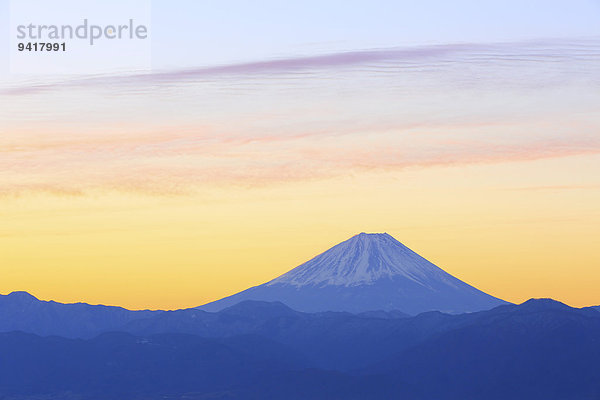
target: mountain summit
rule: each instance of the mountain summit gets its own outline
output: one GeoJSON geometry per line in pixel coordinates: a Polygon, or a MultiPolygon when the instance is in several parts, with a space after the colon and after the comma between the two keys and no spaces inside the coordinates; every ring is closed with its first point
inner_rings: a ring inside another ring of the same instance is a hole
{"type": "Polygon", "coordinates": [[[369,234],[361,233],[339,244],[301,265],[269,282],[199,307],[207,311],[217,311],[245,300],[280,301],[294,309],[307,312],[334,311],[360,312],[378,310],[398,310],[410,314],[436,310],[451,313],[473,312],[491,308],[506,303],[459,280],[428,261],[386,233],[369,234]]]}
{"type": "Polygon", "coordinates": [[[371,284],[380,279],[402,277],[427,287],[428,282],[444,278],[449,275],[408,248],[387,233],[377,233],[373,234],[361,233],[337,245],[309,261],[268,283],[267,287],[279,284],[287,284],[298,287],[307,286],[317,286],[321,287],[329,285],[344,286],[355,286],[371,284]]]}

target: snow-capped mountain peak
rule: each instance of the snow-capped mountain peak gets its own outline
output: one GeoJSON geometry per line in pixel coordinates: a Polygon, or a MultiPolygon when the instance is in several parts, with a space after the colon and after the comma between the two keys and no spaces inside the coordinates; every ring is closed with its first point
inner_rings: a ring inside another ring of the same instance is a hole
{"type": "Polygon", "coordinates": [[[330,249],[279,277],[267,283],[266,285],[287,284],[299,287],[308,285],[317,286],[333,285],[344,286],[353,286],[367,284],[371,284],[380,279],[401,276],[425,286],[431,278],[446,275],[443,271],[402,244],[387,233],[360,233],[330,249]]]}
{"type": "Polygon", "coordinates": [[[279,301],[295,310],[308,312],[329,311],[340,311],[359,312],[379,310],[389,311],[396,310],[411,314],[434,310],[455,313],[483,310],[506,303],[475,288],[447,273],[413,251],[386,233],[369,234],[361,233],[337,245],[290,271],[266,283],[199,307],[207,311],[217,311],[246,300],[279,301]]]}

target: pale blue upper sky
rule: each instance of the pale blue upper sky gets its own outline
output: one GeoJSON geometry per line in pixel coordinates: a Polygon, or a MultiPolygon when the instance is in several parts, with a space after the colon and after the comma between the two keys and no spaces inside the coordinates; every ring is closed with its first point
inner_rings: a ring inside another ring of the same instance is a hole
{"type": "Polygon", "coordinates": [[[269,57],[364,48],[462,42],[491,42],[563,37],[592,36],[600,34],[600,2],[596,0],[526,0],[480,1],[466,0],[450,1],[440,0],[404,1],[377,0],[373,1],[351,0],[285,2],[273,0],[254,1],[227,0],[216,2],[177,0],[153,3],[154,61],[157,66],[216,63],[269,57]]]}
{"type": "MultiPolygon", "coordinates": [[[[376,0],[336,0],[324,1],[308,0],[292,2],[269,0],[247,1],[239,0],[206,1],[188,0],[153,0],[152,5],[152,62],[155,69],[165,69],[207,65],[348,50],[441,43],[517,41],[541,38],[587,37],[600,35],[600,0],[514,0],[492,1],[458,0],[454,1],[436,0],[408,1],[376,0]]],[[[0,69],[2,76],[8,72],[8,0],[0,0],[0,25],[4,28],[0,38],[0,69]]]]}

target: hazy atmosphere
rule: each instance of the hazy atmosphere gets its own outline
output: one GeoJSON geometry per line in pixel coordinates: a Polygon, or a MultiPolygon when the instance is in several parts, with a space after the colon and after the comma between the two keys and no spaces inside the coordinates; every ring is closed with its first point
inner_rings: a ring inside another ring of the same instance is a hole
{"type": "MultiPolygon", "coordinates": [[[[573,306],[599,304],[600,180],[600,3],[593,1],[498,2],[496,6],[464,1],[451,7],[445,2],[331,2],[322,7],[313,1],[284,7],[277,2],[222,2],[210,8],[193,1],[152,2],[152,69],[141,71],[121,71],[91,76],[72,75],[26,76],[10,73],[5,50],[0,57],[0,294],[23,289],[43,299],[165,309],[196,306],[270,280],[359,232],[385,232],[455,276],[496,297],[517,303],[532,297],[551,297],[573,306]]],[[[0,21],[8,21],[8,1],[0,1],[0,21]]],[[[0,47],[9,45],[3,35],[0,47]]]]}

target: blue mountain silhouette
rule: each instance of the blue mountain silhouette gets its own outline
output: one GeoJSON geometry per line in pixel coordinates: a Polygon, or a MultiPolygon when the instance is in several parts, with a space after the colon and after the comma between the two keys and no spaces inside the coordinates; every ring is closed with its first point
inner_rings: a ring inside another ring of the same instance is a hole
{"type": "Polygon", "coordinates": [[[203,399],[216,398],[239,399],[379,399],[400,398],[423,399],[595,399],[600,391],[600,370],[597,365],[600,354],[600,312],[593,308],[575,309],[550,299],[538,299],[515,305],[503,305],[487,311],[457,315],[429,312],[413,317],[368,316],[331,312],[310,314],[294,311],[280,303],[245,302],[217,313],[208,313],[197,310],[182,310],[180,319],[177,312],[165,312],[146,318],[146,323],[128,328],[138,333],[105,333],[91,339],[70,339],[53,336],[43,337],[22,332],[0,333],[0,394],[5,399],[124,399],[203,399]],[[205,318],[199,323],[181,325],[183,318],[194,320],[205,318]],[[183,334],[177,330],[197,332],[183,334]]]}

